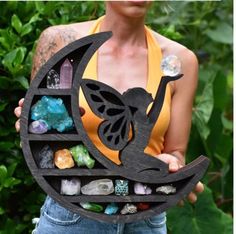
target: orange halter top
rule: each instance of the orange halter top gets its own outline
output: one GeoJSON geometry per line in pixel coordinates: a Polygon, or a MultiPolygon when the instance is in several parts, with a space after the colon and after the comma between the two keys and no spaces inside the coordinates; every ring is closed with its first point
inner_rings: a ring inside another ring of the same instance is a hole
{"type": "MultiPolygon", "coordinates": [[[[170,118],[170,113],[171,97],[170,88],[168,84],[162,109],[158,119],[152,131],[150,139],[148,145],[144,152],[153,156],[161,153],[164,147],[164,136],[168,127],[170,118]]],[[[145,26],[146,39],[148,47],[148,79],[146,88],[147,92],[151,93],[153,98],[155,97],[159,84],[162,74],[160,67],[160,63],[162,58],[161,50],[154,37],[151,30],[145,26]]],[[[102,120],[94,114],[88,105],[82,92],[80,92],[80,101],[79,105],[85,109],[85,113],[82,119],[83,124],[86,131],[88,135],[91,140],[95,145],[104,155],[115,163],[119,165],[121,163],[119,159],[119,151],[114,151],[105,146],[101,141],[98,136],[97,131],[98,127],[102,120]]],[[[98,53],[96,52],[93,56],[88,64],[84,73],[82,77],[97,80],[97,65],[98,53]]],[[[104,16],[96,20],[93,26],[90,31],[90,34],[97,33],[100,31],[100,26],[104,16]]]]}

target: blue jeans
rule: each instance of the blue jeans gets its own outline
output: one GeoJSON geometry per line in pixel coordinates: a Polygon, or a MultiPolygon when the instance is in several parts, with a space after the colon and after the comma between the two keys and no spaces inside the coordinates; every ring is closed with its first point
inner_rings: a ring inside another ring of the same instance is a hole
{"type": "Polygon", "coordinates": [[[116,224],[101,222],[86,218],[82,217],[78,214],[70,211],[61,206],[51,198],[48,196],[44,204],[41,209],[41,213],[40,218],[35,230],[32,232],[35,234],[97,234],[95,233],[104,234],[167,234],[166,225],[166,214],[164,213],[153,217],[146,220],[130,223],[124,224],[116,224]]]}

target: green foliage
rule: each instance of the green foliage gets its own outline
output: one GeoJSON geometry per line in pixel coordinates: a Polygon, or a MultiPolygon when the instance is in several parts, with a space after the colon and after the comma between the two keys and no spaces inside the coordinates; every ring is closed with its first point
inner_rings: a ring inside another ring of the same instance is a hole
{"type": "MultiPolygon", "coordinates": [[[[194,206],[187,203],[183,208],[177,207],[168,212],[168,227],[173,234],[186,233],[202,233],[227,234],[232,233],[232,217],[227,214],[232,214],[232,144],[232,85],[233,81],[232,68],[232,0],[218,2],[154,2],[146,19],[148,25],[162,34],[185,45],[196,53],[200,62],[199,79],[199,87],[197,91],[193,111],[193,125],[187,155],[187,161],[191,161],[201,154],[207,155],[211,160],[211,166],[207,175],[204,180],[208,187],[194,206]]],[[[33,54],[37,40],[41,32],[49,26],[54,25],[85,21],[94,19],[104,14],[104,7],[102,2],[68,2],[10,1],[8,2],[0,2],[1,11],[0,18],[0,137],[0,150],[1,154],[0,163],[0,234],[7,234],[28,233],[32,230],[31,219],[39,215],[39,211],[44,199],[45,195],[33,179],[25,163],[19,144],[19,136],[15,133],[14,124],[16,120],[12,112],[17,105],[19,99],[23,97],[28,87],[33,54]]]]}

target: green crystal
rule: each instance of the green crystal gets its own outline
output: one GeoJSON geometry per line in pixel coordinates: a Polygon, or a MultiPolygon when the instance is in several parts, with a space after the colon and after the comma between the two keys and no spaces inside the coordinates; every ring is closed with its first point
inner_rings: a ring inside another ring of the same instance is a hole
{"type": "Polygon", "coordinates": [[[101,212],[103,211],[103,207],[100,205],[95,203],[85,202],[81,202],[80,204],[84,209],[100,213],[101,212]]]}
{"type": "Polygon", "coordinates": [[[95,160],[91,158],[87,149],[84,145],[78,145],[71,148],[70,149],[72,155],[74,159],[78,166],[79,167],[83,166],[87,166],[90,169],[94,167],[95,161],[95,160]]]}

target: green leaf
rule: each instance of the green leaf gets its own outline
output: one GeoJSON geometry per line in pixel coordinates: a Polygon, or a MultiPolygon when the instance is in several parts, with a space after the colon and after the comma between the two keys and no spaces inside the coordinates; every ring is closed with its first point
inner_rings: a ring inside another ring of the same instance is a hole
{"type": "Polygon", "coordinates": [[[5,211],[1,206],[0,208],[0,215],[4,214],[5,212],[5,211]]]}
{"type": "Polygon", "coordinates": [[[15,146],[14,143],[7,141],[3,142],[5,141],[1,141],[0,144],[0,151],[7,151],[15,146]]]}
{"type": "Polygon", "coordinates": [[[3,184],[4,187],[7,188],[13,187],[13,186],[18,184],[22,181],[13,177],[10,177],[6,179],[5,180],[3,184]]]}
{"type": "Polygon", "coordinates": [[[19,35],[24,36],[30,33],[33,29],[32,25],[29,23],[26,24],[22,27],[21,34],[19,35]]]}
{"type": "Polygon", "coordinates": [[[28,79],[23,76],[18,76],[20,77],[17,77],[13,80],[19,82],[23,88],[28,89],[29,87],[29,83],[28,79]]]}
{"type": "Polygon", "coordinates": [[[3,182],[7,176],[7,170],[6,166],[2,165],[0,165],[0,183],[4,183],[3,182]]]}
{"type": "Polygon", "coordinates": [[[204,33],[208,36],[213,40],[218,42],[228,44],[232,44],[233,42],[233,30],[232,26],[224,22],[220,23],[219,23],[215,29],[209,29],[204,33]]]}
{"type": "Polygon", "coordinates": [[[22,28],[22,24],[20,20],[17,15],[14,14],[11,19],[11,24],[14,29],[19,33],[20,33],[22,28]]]}
{"type": "Polygon", "coordinates": [[[8,103],[0,103],[0,112],[2,112],[4,110],[8,103]]]}
{"type": "Polygon", "coordinates": [[[172,234],[181,234],[185,233],[198,234],[232,234],[232,218],[219,209],[217,207],[214,202],[211,190],[205,186],[205,191],[199,195],[196,204],[192,205],[186,202],[183,207],[177,207],[173,208],[168,211],[168,227],[172,234]]]}
{"type": "Polygon", "coordinates": [[[8,168],[8,173],[7,173],[10,178],[13,174],[16,168],[17,164],[16,162],[14,163],[12,163],[8,168]]]}

